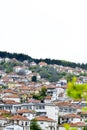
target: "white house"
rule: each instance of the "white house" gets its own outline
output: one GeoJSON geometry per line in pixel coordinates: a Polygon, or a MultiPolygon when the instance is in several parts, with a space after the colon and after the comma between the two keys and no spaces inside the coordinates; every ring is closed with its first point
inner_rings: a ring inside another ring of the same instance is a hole
{"type": "Polygon", "coordinates": [[[51,118],[56,121],[56,125],[57,127],[58,119],[59,111],[59,107],[54,104],[50,103],[45,105],[46,117],[47,115],[50,119],[51,118]]]}
{"type": "Polygon", "coordinates": [[[0,117],[0,126],[5,126],[3,125],[7,123],[7,119],[5,117],[1,116],[0,117]]]}
{"type": "MultiPolygon", "coordinates": [[[[77,122],[79,123],[72,123],[66,124],[70,126],[70,128],[77,128],[77,130],[83,130],[84,126],[85,127],[87,128],[87,124],[86,124],[82,122],[77,122]]],[[[65,126],[64,128],[64,123],[62,126],[61,124],[58,128],[58,130],[66,130],[65,126]]]]}
{"type": "Polygon", "coordinates": [[[74,114],[66,114],[62,116],[60,116],[60,124],[65,123],[75,123],[82,122],[83,124],[84,120],[80,115],[74,114]]]}
{"type": "Polygon", "coordinates": [[[30,62],[30,67],[33,67],[37,65],[34,61],[32,62],[30,62]]]}
{"type": "MultiPolygon", "coordinates": [[[[10,120],[13,124],[17,124],[18,125],[23,126],[24,129],[22,130],[30,130],[30,120],[26,117],[19,115],[15,115],[11,117],[10,120]]],[[[17,130],[16,128],[15,130],[17,130]]]]}
{"type": "Polygon", "coordinates": [[[56,130],[56,124],[54,119],[53,121],[53,119],[46,116],[39,116],[34,118],[38,121],[38,123],[42,129],[43,130],[56,130]]]}
{"type": "Polygon", "coordinates": [[[61,87],[56,87],[55,91],[54,91],[51,99],[52,101],[57,100],[60,94],[63,93],[64,93],[64,89],[61,87]]]}
{"type": "Polygon", "coordinates": [[[23,126],[15,124],[7,124],[4,128],[3,126],[3,130],[24,130],[23,127],[23,126]]]}
{"type": "Polygon", "coordinates": [[[17,113],[21,115],[26,117],[31,120],[34,118],[35,118],[36,112],[32,110],[26,109],[20,109],[22,110],[18,110],[17,113]]]}
{"type": "Polygon", "coordinates": [[[18,95],[14,95],[13,93],[13,95],[3,96],[3,98],[2,99],[6,101],[7,100],[11,100],[17,102],[21,103],[20,102],[20,99],[18,95]]]}

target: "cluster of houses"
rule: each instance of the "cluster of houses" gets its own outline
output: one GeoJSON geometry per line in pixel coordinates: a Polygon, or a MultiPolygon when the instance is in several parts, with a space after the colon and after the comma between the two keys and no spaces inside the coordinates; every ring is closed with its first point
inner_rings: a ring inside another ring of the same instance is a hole
{"type": "MultiPolygon", "coordinates": [[[[82,111],[82,107],[87,106],[87,102],[83,100],[73,100],[69,98],[66,94],[67,84],[67,80],[63,78],[61,79],[57,82],[50,82],[44,79],[43,80],[39,74],[39,73],[32,72],[31,69],[30,71],[26,65],[27,63],[28,65],[27,61],[24,61],[24,65],[22,66],[16,66],[13,68],[13,72],[7,74],[4,70],[0,70],[0,74],[1,78],[0,79],[0,130],[30,130],[30,124],[32,120],[32,119],[36,119],[42,130],[65,130],[64,124],[67,123],[72,127],[76,127],[79,129],[77,130],[81,130],[84,128],[82,127],[87,127],[87,113],[86,111],[82,111]],[[44,101],[37,100],[32,97],[32,94],[35,93],[35,94],[39,93],[39,92],[43,86],[46,87],[46,92],[47,96],[45,97],[44,101]],[[36,76],[38,80],[36,81],[38,82],[32,82],[32,76],[36,76]],[[24,75],[20,74],[19,76],[18,72],[22,72],[26,73],[24,75]]],[[[77,75],[80,73],[86,73],[87,71],[80,68],[76,68],[74,69],[69,67],[65,67],[56,65],[51,65],[59,71],[70,73],[77,75]]],[[[87,77],[85,76],[81,76],[77,79],[77,83],[81,83],[82,84],[87,82],[87,77]]],[[[45,66],[48,64],[44,62],[41,62],[38,64],[40,67],[45,66]]],[[[31,62],[28,66],[34,66],[38,65],[35,62],[31,62]]],[[[17,61],[13,59],[10,59],[6,58],[5,61],[7,62],[11,62],[11,60],[17,61]]],[[[2,62],[1,58],[0,62],[2,62]]]]}

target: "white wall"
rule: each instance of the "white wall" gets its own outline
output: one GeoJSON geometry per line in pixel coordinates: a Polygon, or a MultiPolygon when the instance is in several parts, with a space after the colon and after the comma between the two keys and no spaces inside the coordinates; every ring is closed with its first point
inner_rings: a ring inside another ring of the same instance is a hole
{"type": "Polygon", "coordinates": [[[30,120],[32,120],[35,116],[35,114],[29,113],[24,113],[23,116],[25,116],[30,120]]]}
{"type": "Polygon", "coordinates": [[[3,98],[3,100],[14,100],[16,102],[20,102],[20,98],[3,98]]]}
{"type": "Polygon", "coordinates": [[[53,126],[53,129],[51,130],[54,130],[55,126],[55,123],[53,122],[48,122],[38,121],[38,123],[42,129],[43,130],[50,130],[50,126],[53,126]]]}
{"type": "MultiPolygon", "coordinates": [[[[71,120],[72,123],[81,122],[81,119],[79,118],[73,118],[72,122],[71,120]]],[[[83,120],[83,122],[84,122],[84,121],[83,120]]]]}
{"type": "Polygon", "coordinates": [[[59,109],[57,106],[53,105],[46,105],[45,108],[46,112],[48,117],[54,119],[56,121],[58,121],[58,117],[59,109]]]}
{"type": "Polygon", "coordinates": [[[23,130],[23,127],[15,124],[13,125],[9,125],[2,129],[5,130],[11,130],[12,127],[14,130],[23,130]]]}

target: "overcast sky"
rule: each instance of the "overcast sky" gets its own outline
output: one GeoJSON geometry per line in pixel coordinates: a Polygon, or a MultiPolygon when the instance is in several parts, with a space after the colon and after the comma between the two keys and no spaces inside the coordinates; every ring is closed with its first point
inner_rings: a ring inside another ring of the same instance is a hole
{"type": "Polygon", "coordinates": [[[87,42],[87,0],[0,0],[0,51],[4,51],[22,53],[27,54],[32,57],[35,58],[45,58],[58,59],[70,61],[80,63],[84,62],[85,64],[87,61],[87,46],[86,48],[87,42]]]}

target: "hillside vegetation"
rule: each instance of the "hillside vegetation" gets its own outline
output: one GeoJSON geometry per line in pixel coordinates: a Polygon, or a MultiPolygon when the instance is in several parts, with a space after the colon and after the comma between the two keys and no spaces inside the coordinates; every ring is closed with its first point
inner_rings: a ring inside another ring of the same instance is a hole
{"type": "Polygon", "coordinates": [[[3,58],[15,58],[20,61],[28,60],[29,62],[36,61],[34,62],[38,63],[42,61],[46,62],[48,65],[51,64],[55,64],[64,66],[68,66],[74,68],[79,67],[83,69],[86,69],[87,71],[87,62],[86,64],[82,63],[83,64],[71,62],[62,60],[50,59],[36,59],[29,56],[21,53],[19,54],[15,53],[11,53],[2,51],[0,51],[0,57],[3,58]]]}

